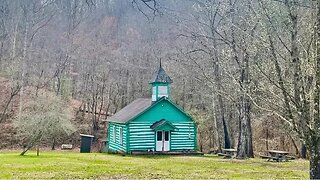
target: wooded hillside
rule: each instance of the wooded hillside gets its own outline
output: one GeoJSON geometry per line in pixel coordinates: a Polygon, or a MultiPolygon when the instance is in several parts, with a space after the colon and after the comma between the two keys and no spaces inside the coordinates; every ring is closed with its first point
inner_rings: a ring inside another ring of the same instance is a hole
{"type": "MultiPolygon", "coordinates": [[[[200,150],[206,152],[218,152],[225,148],[237,148],[237,158],[252,157],[269,149],[277,149],[289,151],[297,156],[311,157],[311,177],[320,177],[320,130],[320,47],[320,1],[301,0],[188,0],[181,2],[170,0],[47,0],[43,1],[33,0],[2,0],[0,6],[0,137],[5,139],[0,148],[9,148],[22,143],[14,129],[15,121],[28,110],[28,102],[43,94],[57,96],[66,104],[72,107],[72,122],[77,128],[76,133],[84,132],[95,135],[101,133],[101,122],[138,97],[150,97],[151,93],[149,82],[161,59],[167,72],[174,81],[171,94],[174,101],[194,117],[198,124],[198,145],[200,150]],[[79,127],[85,124],[86,128],[79,127]]],[[[70,134],[56,140],[48,139],[47,144],[60,144],[70,140],[70,134]]]]}

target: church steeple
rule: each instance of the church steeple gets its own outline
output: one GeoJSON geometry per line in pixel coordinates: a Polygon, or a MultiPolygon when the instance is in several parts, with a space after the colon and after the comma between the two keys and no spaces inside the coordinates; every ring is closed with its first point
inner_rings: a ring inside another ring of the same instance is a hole
{"type": "Polygon", "coordinates": [[[152,86],[152,102],[154,102],[161,98],[161,97],[165,97],[169,98],[170,89],[170,85],[173,81],[171,79],[166,73],[162,66],[161,59],[159,68],[153,77],[151,83],[150,83],[152,86]]]}

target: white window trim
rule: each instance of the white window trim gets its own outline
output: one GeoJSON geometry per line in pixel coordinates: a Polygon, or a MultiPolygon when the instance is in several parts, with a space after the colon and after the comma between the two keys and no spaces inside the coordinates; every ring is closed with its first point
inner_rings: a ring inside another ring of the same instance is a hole
{"type": "Polygon", "coordinates": [[[167,97],[168,97],[168,87],[166,86],[158,86],[158,97],[160,97],[160,98],[164,96],[167,97]]]}
{"type": "Polygon", "coordinates": [[[155,85],[152,89],[152,101],[156,101],[156,94],[157,88],[155,85]]]}
{"type": "Polygon", "coordinates": [[[121,127],[119,127],[119,144],[122,145],[123,145],[123,128],[121,127]]]}

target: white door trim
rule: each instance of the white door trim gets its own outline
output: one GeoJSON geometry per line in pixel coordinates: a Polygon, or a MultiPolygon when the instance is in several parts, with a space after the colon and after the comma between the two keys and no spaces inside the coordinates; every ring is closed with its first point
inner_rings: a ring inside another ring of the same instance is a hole
{"type": "Polygon", "coordinates": [[[156,136],[156,151],[170,151],[170,131],[155,131],[157,132],[155,132],[156,136]],[[167,141],[165,135],[166,135],[166,132],[167,132],[168,134],[167,141]],[[162,136],[160,137],[157,136],[162,136]]]}

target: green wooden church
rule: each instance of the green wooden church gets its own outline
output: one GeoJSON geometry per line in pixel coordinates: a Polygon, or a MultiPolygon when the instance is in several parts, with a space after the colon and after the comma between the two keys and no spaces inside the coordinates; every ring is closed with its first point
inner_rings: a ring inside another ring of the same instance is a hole
{"type": "Polygon", "coordinates": [[[197,127],[192,117],[185,112],[177,105],[170,100],[170,85],[172,82],[171,78],[165,72],[161,65],[155,74],[150,84],[152,85],[152,97],[148,98],[140,98],[135,100],[108,119],[109,124],[108,131],[108,142],[107,146],[109,152],[131,153],[138,152],[155,152],[162,153],[196,151],[197,147],[197,127]]]}

